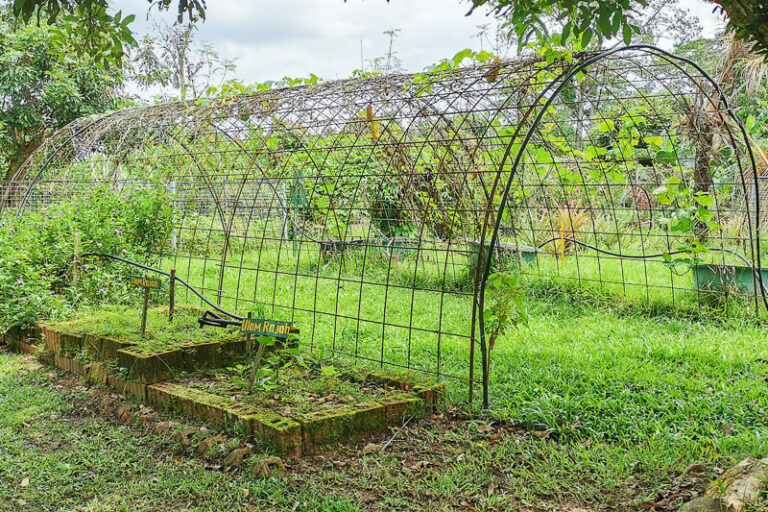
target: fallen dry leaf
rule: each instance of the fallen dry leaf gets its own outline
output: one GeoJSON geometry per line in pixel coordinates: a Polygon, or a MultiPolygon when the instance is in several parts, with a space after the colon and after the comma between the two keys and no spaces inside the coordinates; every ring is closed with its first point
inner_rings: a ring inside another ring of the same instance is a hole
{"type": "Polygon", "coordinates": [[[431,462],[422,460],[418,462],[413,465],[406,468],[406,470],[411,471],[424,467],[428,466],[432,464],[431,462]]]}
{"type": "Polygon", "coordinates": [[[25,477],[25,479],[24,477],[20,483],[20,486],[24,488],[29,486],[30,482],[29,478],[25,477]]]}
{"type": "Polygon", "coordinates": [[[368,443],[364,448],[363,450],[364,454],[368,455],[380,449],[382,447],[378,444],[374,443],[368,443]]]}
{"type": "Polygon", "coordinates": [[[496,431],[494,430],[496,429],[492,426],[487,424],[481,424],[477,425],[476,430],[480,433],[488,433],[496,431]]]}

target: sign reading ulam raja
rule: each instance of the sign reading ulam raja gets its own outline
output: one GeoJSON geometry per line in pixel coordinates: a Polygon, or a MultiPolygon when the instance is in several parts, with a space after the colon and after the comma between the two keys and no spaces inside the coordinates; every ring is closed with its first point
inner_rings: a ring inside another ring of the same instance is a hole
{"type": "Polygon", "coordinates": [[[242,322],[240,332],[244,334],[254,334],[264,336],[270,336],[283,338],[287,338],[291,332],[292,322],[279,321],[263,319],[245,318],[242,322]]]}
{"type": "Polygon", "coordinates": [[[161,285],[161,281],[158,279],[153,279],[145,277],[132,277],[130,281],[130,285],[151,289],[159,289],[161,285]]]}

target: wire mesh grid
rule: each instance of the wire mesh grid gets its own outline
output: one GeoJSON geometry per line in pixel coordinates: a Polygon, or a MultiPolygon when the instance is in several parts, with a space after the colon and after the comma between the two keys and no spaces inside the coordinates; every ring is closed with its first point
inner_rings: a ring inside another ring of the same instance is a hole
{"type": "Polygon", "coordinates": [[[488,357],[484,319],[485,284],[492,271],[514,272],[535,288],[558,286],[586,288],[640,302],[698,309],[726,299],[757,310],[765,299],[760,271],[760,200],[763,176],[746,135],[716,85],[694,64],[651,47],[637,46],[600,54],[581,54],[567,60],[532,58],[442,72],[348,80],[271,91],[228,99],[137,108],[76,122],[51,137],[1,189],[4,215],[44,212],[51,204],[91,194],[97,185],[117,190],[127,200],[159,185],[173,206],[173,229],[146,259],[165,271],[171,268],[225,310],[294,322],[310,348],[346,355],[387,367],[398,367],[467,380],[470,388],[480,372],[487,401],[488,357]],[[746,268],[746,285],[727,276],[746,268]],[[480,345],[483,363],[475,362],[475,343],[480,345]]]}

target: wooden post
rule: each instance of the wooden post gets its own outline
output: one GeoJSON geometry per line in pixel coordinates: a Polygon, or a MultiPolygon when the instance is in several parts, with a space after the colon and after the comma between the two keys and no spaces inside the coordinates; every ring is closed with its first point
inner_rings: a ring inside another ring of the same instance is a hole
{"type": "Polygon", "coordinates": [[[141,327],[141,337],[144,338],[146,333],[146,327],[148,307],[149,304],[150,290],[149,288],[145,288],[144,293],[144,297],[142,314],[141,327]]]}
{"type": "MultiPolygon", "coordinates": [[[[260,366],[264,350],[264,344],[260,343],[258,345],[257,353],[255,359],[253,356],[252,335],[248,332],[246,339],[246,345],[249,359],[249,363],[251,366],[250,373],[247,385],[247,392],[249,395],[252,391],[257,372],[260,366]]],[[[250,311],[247,316],[249,320],[253,317],[250,311]]]]}
{"type": "Polygon", "coordinates": [[[170,270],[170,274],[169,295],[170,293],[169,302],[169,321],[173,321],[175,314],[175,289],[176,273],[176,269],[174,268],[170,270]]]}
{"type": "MultiPolygon", "coordinates": [[[[252,349],[252,341],[251,334],[247,332],[246,337],[246,352],[249,359],[250,360],[252,349]]],[[[247,315],[247,317],[249,320],[252,318],[252,314],[250,311],[247,315]]]]}

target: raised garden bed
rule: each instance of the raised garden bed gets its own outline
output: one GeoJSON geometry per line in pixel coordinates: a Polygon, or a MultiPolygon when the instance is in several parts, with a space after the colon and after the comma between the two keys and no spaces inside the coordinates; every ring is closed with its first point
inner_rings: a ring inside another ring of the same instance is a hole
{"type": "Polygon", "coordinates": [[[367,372],[312,364],[308,365],[296,365],[282,371],[272,385],[268,379],[258,383],[251,393],[246,392],[246,383],[240,372],[230,369],[189,375],[171,384],[165,383],[149,386],[147,390],[149,401],[159,405],[174,404],[185,413],[238,426],[254,437],[262,440],[284,455],[293,456],[311,452],[322,446],[353,438],[363,434],[384,430],[388,426],[401,426],[405,417],[419,417],[430,412],[441,403],[444,386],[403,380],[383,372],[367,372]],[[326,372],[327,368],[334,368],[334,372],[326,372]]]}
{"type": "Polygon", "coordinates": [[[205,311],[192,305],[177,306],[173,321],[169,321],[169,312],[168,307],[151,308],[148,313],[146,337],[142,338],[139,331],[141,312],[138,308],[111,307],[85,314],[73,320],[51,324],[52,329],[68,334],[93,335],[105,338],[116,338],[127,344],[134,345],[143,350],[160,351],[187,345],[191,343],[197,344],[207,341],[219,341],[224,337],[237,338],[237,328],[222,329],[210,328],[200,329],[197,318],[205,311]]]}
{"type": "Polygon", "coordinates": [[[145,385],[172,379],[184,372],[210,368],[218,368],[243,361],[245,357],[245,339],[234,329],[200,328],[196,320],[203,311],[190,306],[181,306],[173,321],[169,322],[167,308],[156,308],[150,311],[146,338],[141,338],[135,330],[139,320],[137,313],[120,309],[112,309],[100,314],[94,314],[72,321],[41,326],[46,349],[51,356],[63,356],[86,364],[95,363],[106,366],[130,380],[134,380],[145,385]]]}
{"type": "MultiPolygon", "coordinates": [[[[108,385],[156,406],[169,408],[210,421],[216,421],[240,430],[267,444],[282,455],[296,457],[320,447],[402,424],[404,417],[416,417],[430,412],[441,403],[445,387],[409,376],[326,365],[283,354],[275,368],[262,374],[251,394],[247,393],[244,365],[247,358],[245,341],[238,333],[209,328],[198,330],[203,340],[197,341],[188,333],[175,339],[168,327],[168,347],[163,348],[130,336],[120,339],[102,318],[95,317],[91,320],[40,326],[29,333],[39,333],[42,360],[70,372],[79,374],[96,383],[108,385]]],[[[33,347],[32,334],[19,334],[18,348],[33,347]]],[[[162,315],[162,308],[152,313],[162,315]]]]}

